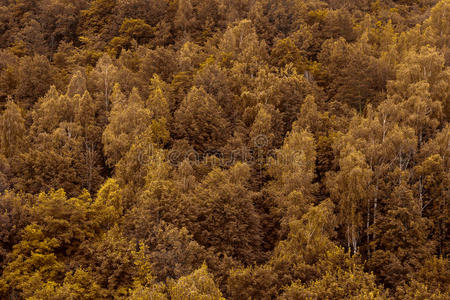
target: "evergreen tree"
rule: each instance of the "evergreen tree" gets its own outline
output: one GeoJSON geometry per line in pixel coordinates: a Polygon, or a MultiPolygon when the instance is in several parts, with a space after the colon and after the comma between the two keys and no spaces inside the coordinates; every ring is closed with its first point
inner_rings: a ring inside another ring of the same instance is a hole
{"type": "Polygon", "coordinates": [[[222,109],[211,96],[207,94],[203,88],[199,88],[193,87],[178,109],[175,113],[175,133],[178,137],[187,139],[194,148],[202,153],[209,151],[217,151],[223,145],[224,141],[229,134],[228,129],[228,121],[224,118],[222,109]]]}
{"type": "Polygon", "coordinates": [[[20,153],[24,150],[26,129],[25,126],[25,121],[20,110],[19,106],[12,101],[8,101],[6,105],[6,110],[1,114],[0,119],[0,133],[1,131],[0,144],[1,154],[8,158],[14,155],[18,155],[20,153]]]}
{"type": "Polygon", "coordinates": [[[203,264],[202,267],[195,271],[191,274],[187,276],[181,278],[177,281],[171,285],[170,284],[168,289],[171,299],[186,299],[186,298],[219,300],[223,299],[222,294],[218,288],[215,284],[213,279],[210,273],[209,273],[205,264],[203,264]]]}

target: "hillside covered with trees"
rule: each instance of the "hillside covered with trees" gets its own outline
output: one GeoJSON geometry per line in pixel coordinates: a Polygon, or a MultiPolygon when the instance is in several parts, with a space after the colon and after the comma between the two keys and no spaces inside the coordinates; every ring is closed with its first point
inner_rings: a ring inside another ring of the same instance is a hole
{"type": "Polygon", "coordinates": [[[449,227],[450,219],[450,0],[9,0],[0,0],[0,299],[58,300],[69,299],[152,299],[157,300],[218,299],[450,299],[449,227]]]}

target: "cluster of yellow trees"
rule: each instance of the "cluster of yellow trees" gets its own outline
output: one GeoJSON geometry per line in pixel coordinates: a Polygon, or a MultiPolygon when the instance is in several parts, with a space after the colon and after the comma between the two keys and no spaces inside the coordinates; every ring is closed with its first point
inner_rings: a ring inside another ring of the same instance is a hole
{"type": "Polygon", "coordinates": [[[450,0],[395,1],[271,0],[0,0],[0,299],[436,299],[450,298],[449,234],[450,136],[450,0]]]}

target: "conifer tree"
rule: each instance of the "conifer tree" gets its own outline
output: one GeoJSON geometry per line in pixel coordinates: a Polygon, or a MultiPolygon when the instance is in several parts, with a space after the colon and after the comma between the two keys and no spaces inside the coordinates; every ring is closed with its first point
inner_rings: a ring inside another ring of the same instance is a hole
{"type": "Polygon", "coordinates": [[[187,139],[195,150],[202,152],[215,151],[219,150],[229,133],[228,128],[229,124],[223,115],[223,111],[213,98],[205,92],[203,88],[193,87],[181,104],[179,108],[175,113],[175,133],[178,137],[187,139]]]}
{"type": "Polygon", "coordinates": [[[187,276],[181,278],[177,281],[171,285],[170,284],[168,289],[171,299],[175,299],[179,300],[189,298],[200,299],[223,300],[222,294],[218,288],[215,284],[213,279],[210,273],[209,273],[205,264],[203,264],[202,267],[195,271],[191,274],[187,276]]]}
{"type": "Polygon", "coordinates": [[[434,242],[427,240],[428,230],[428,223],[425,218],[420,216],[420,208],[414,200],[412,192],[404,181],[394,189],[389,199],[386,199],[386,213],[378,218],[376,225],[372,229],[378,238],[375,241],[376,249],[367,263],[369,267],[378,277],[382,279],[386,287],[392,288],[406,282],[413,273],[419,269],[421,262],[430,257],[434,250],[434,242]]]}
{"type": "Polygon", "coordinates": [[[8,101],[6,105],[6,109],[0,116],[0,144],[1,154],[8,158],[14,155],[17,155],[24,150],[23,148],[25,144],[25,121],[20,110],[19,106],[12,101],[8,101]]]}
{"type": "Polygon", "coordinates": [[[248,165],[238,163],[226,172],[217,168],[213,169],[189,196],[187,204],[188,221],[186,226],[199,244],[247,263],[251,263],[257,260],[259,248],[261,244],[261,232],[260,221],[253,204],[254,193],[248,187],[250,172],[248,165]]]}

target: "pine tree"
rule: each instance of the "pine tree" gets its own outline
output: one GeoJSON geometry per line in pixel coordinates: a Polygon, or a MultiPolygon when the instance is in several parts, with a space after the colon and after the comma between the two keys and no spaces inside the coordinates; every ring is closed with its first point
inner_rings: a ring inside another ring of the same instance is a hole
{"type": "Polygon", "coordinates": [[[56,249],[68,255],[74,255],[79,251],[78,247],[86,240],[92,238],[97,230],[98,226],[94,217],[96,213],[90,207],[92,201],[89,194],[86,191],[77,198],[67,198],[65,191],[61,189],[56,191],[51,191],[48,193],[41,193],[38,197],[36,202],[31,209],[31,218],[34,223],[40,226],[40,230],[44,233],[46,237],[58,240],[58,246],[56,249]]]}
{"type": "Polygon", "coordinates": [[[403,180],[402,183],[393,190],[389,198],[385,200],[386,213],[379,217],[376,223],[371,230],[375,233],[377,237],[374,242],[376,249],[368,261],[368,267],[384,282],[385,286],[390,288],[399,286],[407,281],[411,275],[420,268],[422,262],[426,259],[430,257],[434,250],[434,242],[427,240],[428,230],[428,222],[420,214],[420,209],[413,197],[413,193],[403,180]]]}
{"type": "Polygon", "coordinates": [[[258,259],[261,242],[261,234],[260,221],[253,204],[254,193],[247,188],[250,175],[250,170],[248,166],[239,162],[227,171],[223,171],[217,168],[213,169],[205,178],[188,196],[186,206],[188,221],[186,226],[200,245],[210,248],[216,252],[223,253],[246,263],[252,263],[258,259]]]}
{"type": "Polygon", "coordinates": [[[1,292],[6,298],[6,295],[13,295],[25,298],[32,296],[37,289],[45,282],[57,280],[64,270],[64,266],[57,258],[54,252],[59,245],[59,241],[55,238],[47,237],[38,225],[33,224],[25,227],[22,233],[22,240],[14,246],[13,251],[8,255],[9,262],[5,267],[0,282],[1,292]]]}
{"type": "Polygon", "coordinates": [[[218,151],[223,144],[229,134],[228,129],[229,125],[228,121],[224,118],[222,109],[211,96],[207,94],[203,88],[193,87],[178,109],[175,113],[175,135],[181,138],[186,138],[194,148],[196,150],[202,153],[209,151],[218,151]]]}
{"type": "Polygon", "coordinates": [[[187,276],[181,278],[177,281],[171,284],[168,289],[169,291],[170,298],[175,300],[190,299],[192,298],[195,299],[223,300],[222,294],[219,289],[215,284],[214,280],[211,274],[209,273],[205,264],[203,264],[202,267],[195,271],[191,274],[187,276]]]}
{"type": "Polygon", "coordinates": [[[20,110],[19,106],[12,101],[8,101],[6,105],[6,109],[0,116],[0,147],[1,151],[0,154],[2,154],[7,158],[20,153],[24,150],[26,129],[25,126],[25,121],[20,110]]]}
{"type": "Polygon", "coordinates": [[[193,20],[193,8],[192,4],[190,0],[179,0],[178,2],[178,6],[175,18],[175,23],[177,27],[178,27],[186,33],[188,29],[192,26],[193,20]]]}
{"type": "Polygon", "coordinates": [[[17,194],[12,191],[6,191],[0,195],[0,237],[1,235],[0,244],[0,263],[3,267],[9,252],[11,252],[13,246],[19,242],[21,238],[21,232],[30,221],[29,216],[29,204],[27,203],[29,199],[25,195],[17,194]]]}
{"type": "Polygon", "coordinates": [[[139,273],[138,262],[136,258],[136,244],[128,240],[118,226],[115,226],[108,231],[100,236],[98,240],[84,246],[84,257],[79,261],[91,267],[95,282],[105,291],[104,297],[110,298],[126,296],[133,284],[134,280],[139,273]]]}
{"type": "Polygon", "coordinates": [[[205,249],[196,242],[186,228],[178,228],[172,224],[161,221],[162,222],[153,227],[151,235],[147,238],[146,242],[148,246],[148,256],[152,264],[152,271],[158,280],[162,281],[168,278],[178,279],[183,276],[187,276],[201,266],[202,262],[207,258],[207,253],[205,249]]]}

